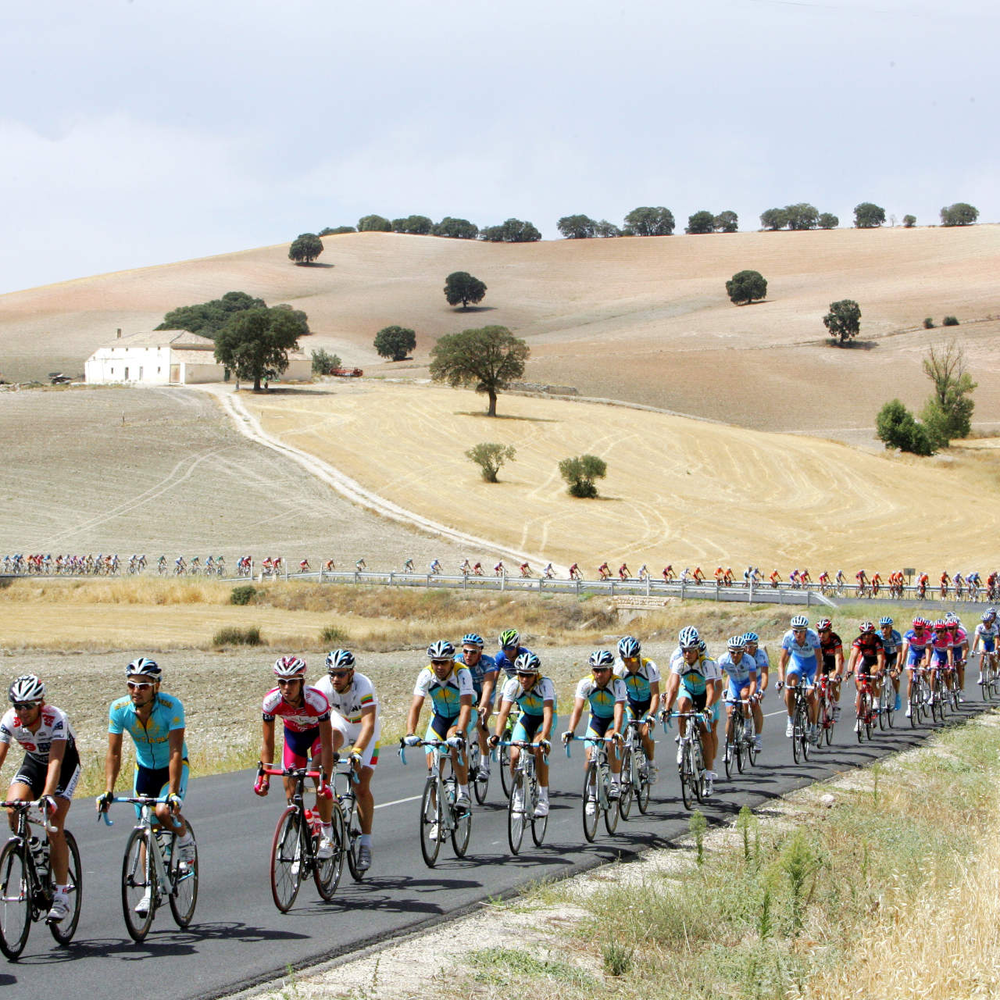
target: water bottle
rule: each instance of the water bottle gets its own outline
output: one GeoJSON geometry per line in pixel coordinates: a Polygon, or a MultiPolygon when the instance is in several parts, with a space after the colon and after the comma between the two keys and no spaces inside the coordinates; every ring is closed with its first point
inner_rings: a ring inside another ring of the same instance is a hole
{"type": "Polygon", "coordinates": [[[32,836],[29,840],[29,848],[31,852],[39,881],[44,882],[47,876],[49,863],[48,842],[40,840],[37,836],[32,836]]]}

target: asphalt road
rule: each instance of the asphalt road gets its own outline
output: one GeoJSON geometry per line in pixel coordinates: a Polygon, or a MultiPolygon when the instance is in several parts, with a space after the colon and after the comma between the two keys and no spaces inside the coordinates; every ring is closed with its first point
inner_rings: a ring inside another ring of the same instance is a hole
{"type": "MultiPolygon", "coordinates": [[[[312,883],[304,884],[291,912],[282,916],[272,904],[268,878],[269,847],[281,804],[280,793],[263,800],[253,795],[250,771],[192,780],[185,810],[197,832],[201,861],[201,883],[195,920],[187,932],[176,929],[167,907],[159,910],[146,942],[134,945],[124,928],[120,899],[121,856],[132,821],[129,808],[116,805],[112,829],[97,823],[91,799],[75,801],[68,824],[78,839],[85,874],[83,914],[73,943],[66,949],[57,948],[44,924],[34,924],[20,962],[0,964],[0,986],[16,985],[18,1000],[48,1000],[54,988],[71,997],[101,996],[105,1000],[133,1000],[137,986],[131,977],[142,975],[144,992],[154,992],[159,1000],[190,1000],[223,995],[285,974],[288,970],[350,953],[387,937],[408,933],[477,906],[484,899],[511,893],[531,879],[564,876],[619,857],[626,859],[650,847],[663,847],[687,832],[689,815],[680,801],[672,738],[659,733],[656,757],[662,769],[647,816],[640,817],[636,807],[612,838],[600,827],[595,844],[585,844],[581,823],[582,752],[578,743],[571,761],[560,747],[552,753],[552,809],[545,845],[534,849],[527,831],[520,857],[510,856],[506,838],[506,808],[495,774],[484,806],[476,807],[468,858],[455,859],[450,842],[443,845],[436,869],[424,866],[417,839],[419,802],[425,770],[420,754],[409,754],[405,768],[391,748],[383,751],[374,787],[377,797],[374,865],[363,884],[353,883],[347,870],[334,901],[323,904],[312,883]]],[[[895,729],[859,746],[846,715],[835,731],[834,746],[814,752],[808,764],[795,765],[774,694],[770,693],[764,745],[757,767],[717,785],[717,795],[704,810],[710,821],[731,822],[744,804],[754,807],[811,781],[824,779],[921,741],[930,727],[911,729],[900,711],[895,729]]],[[[970,701],[954,719],[969,717],[982,703],[970,701]]]]}

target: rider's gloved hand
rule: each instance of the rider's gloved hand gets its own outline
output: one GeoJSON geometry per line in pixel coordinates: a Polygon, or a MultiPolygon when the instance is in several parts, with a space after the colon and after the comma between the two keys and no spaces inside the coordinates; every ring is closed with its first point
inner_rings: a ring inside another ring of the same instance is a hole
{"type": "Polygon", "coordinates": [[[783,681],[778,681],[776,685],[776,690],[779,692],[783,690],[784,686],[785,686],[783,681]]]}
{"type": "Polygon", "coordinates": [[[181,797],[177,793],[172,793],[167,796],[166,802],[172,813],[177,813],[180,811],[182,803],[181,797]]]}
{"type": "Polygon", "coordinates": [[[500,741],[500,737],[496,734],[492,734],[487,738],[487,742],[490,747],[495,747],[499,745],[500,741]]]}
{"type": "Polygon", "coordinates": [[[664,710],[661,714],[661,718],[666,729],[670,729],[672,726],[672,716],[670,710],[664,710]]]}
{"type": "Polygon", "coordinates": [[[333,791],[324,774],[317,790],[317,799],[332,800],[333,796],[333,791]]]}
{"type": "Polygon", "coordinates": [[[267,796],[269,789],[269,776],[265,774],[259,774],[256,779],[253,788],[254,792],[259,796],[267,796]]]}
{"type": "Polygon", "coordinates": [[[402,741],[405,746],[417,746],[420,742],[420,738],[412,734],[407,734],[402,741]]]}
{"type": "Polygon", "coordinates": [[[561,739],[564,745],[568,745],[573,737],[573,733],[570,731],[566,731],[561,734],[561,739]]]}
{"type": "Polygon", "coordinates": [[[355,749],[351,751],[348,759],[351,766],[354,770],[359,770],[362,764],[363,757],[361,752],[355,749]]]}
{"type": "Polygon", "coordinates": [[[40,807],[44,809],[47,816],[54,816],[58,808],[58,805],[55,798],[50,795],[42,795],[38,801],[40,807]]]}
{"type": "Polygon", "coordinates": [[[456,735],[448,738],[446,741],[449,746],[458,749],[464,749],[465,745],[466,745],[464,736],[456,735]]]}
{"type": "Polygon", "coordinates": [[[548,753],[551,748],[551,744],[549,740],[543,740],[545,739],[539,741],[538,746],[542,749],[544,753],[548,753]]]}
{"type": "Polygon", "coordinates": [[[113,792],[106,792],[97,798],[96,801],[97,811],[100,813],[106,813],[109,809],[114,800],[114,796],[113,792]]]}

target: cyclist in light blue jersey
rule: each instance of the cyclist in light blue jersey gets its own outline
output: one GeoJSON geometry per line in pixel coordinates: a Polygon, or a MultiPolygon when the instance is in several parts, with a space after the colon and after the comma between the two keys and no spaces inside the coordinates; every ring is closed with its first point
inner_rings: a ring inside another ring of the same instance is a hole
{"type": "Polygon", "coordinates": [[[822,646],[818,634],[809,627],[808,619],[803,615],[792,616],[789,629],[782,638],[779,666],[779,684],[786,686],[785,701],[787,712],[786,737],[791,738],[794,732],[793,714],[795,701],[794,690],[800,683],[805,684],[810,724],[809,739],[815,743],[819,735],[817,722],[818,700],[815,684],[817,673],[822,667],[822,646]]]}
{"type": "Polygon", "coordinates": [[[508,678],[512,677],[516,674],[515,663],[516,657],[523,653],[530,653],[531,650],[520,645],[520,636],[516,629],[507,629],[502,632],[498,639],[499,652],[493,657],[498,672],[508,678]]]}
{"type": "Polygon", "coordinates": [[[752,708],[755,736],[759,738],[762,733],[764,722],[764,716],[762,705],[769,683],[769,657],[766,647],[760,645],[758,634],[752,631],[744,632],[745,652],[755,660],[757,676],[757,688],[756,695],[752,708]]]}
{"type": "MultiPolygon", "coordinates": [[[[727,704],[727,738],[734,707],[734,703],[740,701],[744,702],[744,713],[749,715],[750,707],[756,699],[757,683],[757,672],[755,659],[746,653],[746,642],[743,635],[730,637],[727,644],[727,651],[718,658],[717,664],[727,685],[724,694],[727,704]]],[[[757,750],[761,750],[761,739],[759,735],[755,737],[757,750]]]]}

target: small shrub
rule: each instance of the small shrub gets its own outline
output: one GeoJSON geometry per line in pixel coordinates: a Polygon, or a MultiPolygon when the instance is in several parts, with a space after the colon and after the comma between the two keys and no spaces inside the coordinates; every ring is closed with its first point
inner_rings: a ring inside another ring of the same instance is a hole
{"type": "Polygon", "coordinates": [[[263,641],[261,637],[259,628],[254,626],[249,628],[225,627],[216,632],[213,638],[213,645],[218,648],[220,647],[241,645],[252,646],[261,645],[263,641]]]}
{"type": "Polygon", "coordinates": [[[341,360],[339,356],[330,353],[321,348],[311,352],[312,363],[311,366],[312,373],[318,375],[330,375],[334,369],[341,367],[341,360]]]}
{"type": "Polygon", "coordinates": [[[255,587],[251,585],[243,585],[232,588],[229,604],[243,606],[255,603],[256,594],[257,592],[255,587]]]}
{"type": "Polygon", "coordinates": [[[932,317],[926,317],[923,322],[923,327],[926,329],[931,329],[935,328],[935,324],[932,317]]]}
{"type": "Polygon", "coordinates": [[[624,975],[632,969],[634,950],[615,941],[611,941],[604,944],[603,949],[603,964],[605,972],[609,975],[617,977],[624,975]]]}
{"type": "Polygon", "coordinates": [[[479,467],[484,481],[491,483],[497,483],[499,470],[505,462],[514,460],[517,450],[511,445],[504,445],[499,443],[485,442],[476,445],[465,452],[465,456],[479,467]]]}
{"type": "Polygon", "coordinates": [[[954,316],[945,316],[942,322],[942,326],[955,326],[959,325],[959,320],[954,316]]]}
{"type": "Polygon", "coordinates": [[[912,228],[916,223],[916,217],[911,214],[906,214],[903,218],[903,226],[906,228],[912,228]]]}
{"type": "Polygon", "coordinates": [[[568,484],[568,491],[572,496],[582,498],[594,498],[599,494],[593,480],[606,477],[607,467],[606,462],[598,457],[591,455],[584,455],[562,460],[559,464],[559,470],[562,477],[568,484]]]}
{"type": "Polygon", "coordinates": [[[339,643],[345,643],[349,641],[349,637],[345,631],[334,625],[324,627],[320,634],[320,640],[322,645],[333,646],[339,643]]]}

